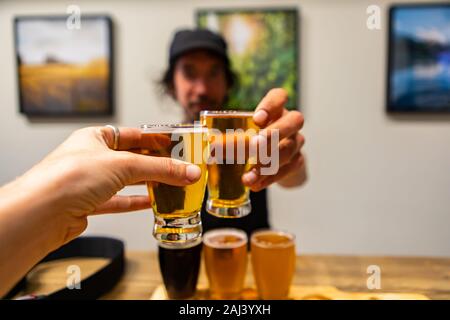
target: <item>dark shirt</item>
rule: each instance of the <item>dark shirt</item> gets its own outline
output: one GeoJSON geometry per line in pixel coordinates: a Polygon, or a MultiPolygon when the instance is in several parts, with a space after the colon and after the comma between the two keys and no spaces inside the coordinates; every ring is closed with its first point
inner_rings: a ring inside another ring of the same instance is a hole
{"type": "Polygon", "coordinates": [[[251,233],[255,230],[269,228],[269,224],[267,202],[267,193],[265,188],[264,190],[257,192],[250,192],[250,195],[252,210],[250,214],[241,218],[219,218],[207,213],[205,209],[208,192],[206,191],[201,213],[203,229],[203,232],[213,229],[220,228],[237,228],[245,231],[250,240],[251,233]]]}

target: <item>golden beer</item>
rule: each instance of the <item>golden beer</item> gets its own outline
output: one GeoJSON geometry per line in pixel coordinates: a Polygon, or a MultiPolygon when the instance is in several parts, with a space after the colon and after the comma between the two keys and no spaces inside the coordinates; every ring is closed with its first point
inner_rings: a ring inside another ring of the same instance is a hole
{"type": "Polygon", "coordinates": [[[252,265],[254,277],[260,298],[269,300],[276,299],[288,299],[290,286],[295,272],[295,264],[296,258],[294,241],[295,237],[291,234],[279,231],[269,230],[264,230],[253,233],[251,239],[251,245],[252,265]]]}
{"type": "Polygon", "coordinates": [[[183,186],[174,186],[158,182],[147,182],[147,187],[155,218],[154,235],[160,242],[178,244],[193,241],[200,237],[202,232],[200,214],[207,181],[207,170],[203,155],[207,146],[206,129],[189,125],[147,125],[141,127],[142,140],[144,146],[141,150],[141,154],[160,157],[169,157],[193,163],[199,166],[202,173],[200,179],[191,185],[183,186]]]}
{"type": "Polygon", "coordinates": [[[215,299],[238,299],[243,289],[247,265],[247,237],[245,232],[237,229],[227,228],[217,229],[206,232],[203,237],[205,266],[210,286],[211,296],[215,299]]]}
{"type": "Polygon", "coordinates": [[[208,191],[209,195],[207,203],[207,211],[215,216],[227,218],[236,218],[245,216],[249,214],[251,210],[251,204],[249,198],[249,188],[242,183],[242,176],[251,169],[252,165],[250,159],[256,160],[256,157],[251,158],[250,139],[258,133],[258,128],[253,121],[253,112],[225,111],[202,111],[200,115],[202,125],[207,126],[209,130],[209,140],[211,147],[211,155],[214,160],[208,163],[208,191]]]}

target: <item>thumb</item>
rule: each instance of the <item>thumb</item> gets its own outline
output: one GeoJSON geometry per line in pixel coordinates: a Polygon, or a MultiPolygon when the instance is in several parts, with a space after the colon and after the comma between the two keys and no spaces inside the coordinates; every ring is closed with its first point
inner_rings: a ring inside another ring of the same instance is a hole
{"type": "Polygon", "coordinates": [[[200,178],[202,173],[200,167],[191,163],[178,160],[166,157],[156,157],[131,153],[127,152],[126,161],[122,161],[121,169],[125,171],[125,174],[128,178],[127,184],[132,184],[144,181],[155,181],[177,186],[182,186],[194,183],[200,178]]]}

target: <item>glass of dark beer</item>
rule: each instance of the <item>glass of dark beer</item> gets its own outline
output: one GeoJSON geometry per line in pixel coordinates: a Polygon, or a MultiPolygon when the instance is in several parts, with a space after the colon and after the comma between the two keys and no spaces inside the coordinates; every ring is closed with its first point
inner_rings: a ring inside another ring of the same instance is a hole
{"type": "Polygon", "coordinates": [[[196,242],[184,244],[176,247],[159,242],[158,251],[160,270],[166,290],[169,299],[188,299],[195,296],[201,261],[202,241],[200,237],[196,242]]]}

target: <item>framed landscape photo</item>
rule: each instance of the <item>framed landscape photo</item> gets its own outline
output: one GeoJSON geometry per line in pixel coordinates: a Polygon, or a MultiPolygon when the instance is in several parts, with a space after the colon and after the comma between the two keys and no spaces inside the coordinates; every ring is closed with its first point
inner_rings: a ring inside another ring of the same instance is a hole
{"type": "Polygon", "coordinates": [[[389,35],[388,58],[387,87],[387,110],[391,112],[450,112],[450,3],[441,3],[439,4],[407,4],[391,6],[389,14],[389,35]]]}
{"type": "Polygon", "coordinates": [[[201,28],[207,28],[222,35],[226,41],[233,70],[238,74],[238,84],[230,95],[227,107],[233,109],[253,110],[264,95],[272,88],[281,87],[287,90],[289,97],[287,105],[288,109],[297,109],[299,97],[298,56],[298,10],[294,8],[274,9],[199,9],[196,14],[197,26],[201,28]]]}
{"type": "Polygon", "coordinates": [[[67,16],[23,16],[15,18],[14,24],[20,112],[30,116],[104,116],[113,114],[113,40],[112,19],[107,16],[98,16],[82,15],[79,28],[70,28],[67,24],[67,16]]]}

